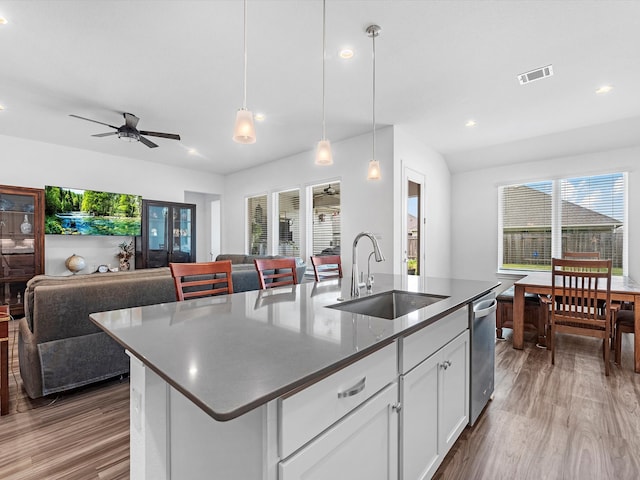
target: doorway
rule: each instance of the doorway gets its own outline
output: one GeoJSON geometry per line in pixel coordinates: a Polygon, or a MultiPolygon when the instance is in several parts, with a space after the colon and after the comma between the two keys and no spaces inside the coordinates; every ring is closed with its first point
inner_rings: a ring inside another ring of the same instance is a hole
{"type": "Polygon", "coordinates": [[[425,222],[424,214],[425,210],[424,175],[421,174],[409,168],[404,168],[403,188],[404,192],[403,199],[403,230],[402,234],[403,242],[403,269],[402,274],[411,277],[421,277],[425,275],[425,266],[424,264],[425,252],[424,232],[425,222]]]}

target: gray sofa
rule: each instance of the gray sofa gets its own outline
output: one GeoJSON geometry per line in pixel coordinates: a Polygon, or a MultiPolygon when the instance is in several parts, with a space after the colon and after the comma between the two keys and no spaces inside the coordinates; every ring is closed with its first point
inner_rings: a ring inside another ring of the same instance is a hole
{"type": "Polygon", "coordinates": [[[20,320],[18,346],[20,371],[24,387],[29,397],[35,398],[75,388],[129,372],[129,360],[122,347],[91,322],[88,315],[94,312],[176,301],[175,290],[169,268],[160,268],[98,274],[57,277],[38,275],[28,282],[24,297],[25,305],[25,317],[20,320]]]}
{"type": "MultiPolygon", "coordinates": [[[[225,260],[230,260],[232,264],[232,273],[234,292],[238,292],[259,289],[259,283],[257,274],[253,260],[256,258],[284,258],[281,256],[265,256],[238,254],[221,254],[216,257],[216,261],[225,260]]],[[[303,281],[306,268],[306,263],[299,257],[295,257],[297,268],[296,268],[298,283],[303,281]]]]}

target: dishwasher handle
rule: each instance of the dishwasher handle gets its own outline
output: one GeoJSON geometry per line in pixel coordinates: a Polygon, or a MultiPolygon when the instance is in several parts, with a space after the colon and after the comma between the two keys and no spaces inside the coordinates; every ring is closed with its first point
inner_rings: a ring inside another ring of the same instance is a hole
{"type": "Polygon", "coordinates": [[[496,311],[497,307],[497,302],[496,298],[491,300],[485,300],[481,301],[474,305],[474,315],[476,318],[488,316],[489,315],[496,311]]]}

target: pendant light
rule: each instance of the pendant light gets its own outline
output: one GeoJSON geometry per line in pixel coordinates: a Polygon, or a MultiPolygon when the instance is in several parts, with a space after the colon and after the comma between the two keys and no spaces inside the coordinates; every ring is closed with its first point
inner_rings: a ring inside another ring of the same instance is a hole
{"type": "Polygon", "coordinates": [[[333,164],[333,161],[330,141],[326,139],[325,110],[325,80],[326,76],[325,72],[326,54],[326,13],[325,0],[323,0],[323,53],[322,76],[322,140],[319,141],[317,145],[315,163],[317,165],[329,165],[333,164]]]}
{"type": "Polygon", "coordinates": [[[372,38],[373,50],[373,109],[372,107],[373,115],[373,127],[372,158],[369,163],[367,180],[379,180],[381,177],[381,173],[379,163],[375,158],[376,134],[375,110],[376,88],[376,75],[375,62],[376,58],[375,49],[375,39],[379,34],[381,27],[377,25],[370,25],[366,30],[367,35],[372,38]]]}
{"type": "Polygon", "coordinates": [[[235,142],[243,144],[252,144],[256,142],[256,137],[252,112],[247,109],[247,104],[246,100],[247,94],[247,0],[244,0],[244,37],[243,41],[244,55],[244,83],[243,106],[237,113],[233,138],[235,142]]]}

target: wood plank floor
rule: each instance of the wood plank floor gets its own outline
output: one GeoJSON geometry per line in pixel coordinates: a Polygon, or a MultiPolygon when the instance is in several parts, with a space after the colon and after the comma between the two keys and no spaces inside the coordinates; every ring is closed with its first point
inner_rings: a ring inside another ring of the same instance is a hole
{"type": "MultiPolygon", "coordinates": [[[[605,377],[598,341],[566,336],[560,337],[555,367],[550,366],[549,352],[535,347],[532,338],[526,337],[525,351],[516,351],[511,348],[510,331],[506,329],[507,339],[496,343],[496,388],[493,400],[473,428],[466,429],[435,475],[435,479],[599,479],[640,479],[640,376],[632,372],[632,336],[625,335],[623,346],[623,367],[613,366],[610,377],[605,377]]],[[[10,415],[0,417],[0,480],[54,480],[128,479],[129,415],[128,382],[116,380],[71,393],[32,401],[22,391],[17,362],[17,345],[10,339],[13,350],[12,373],[10,380],[10,415]]],[[[17,322],[12,322],[11,329],[14,334],[17,322]]]]}

